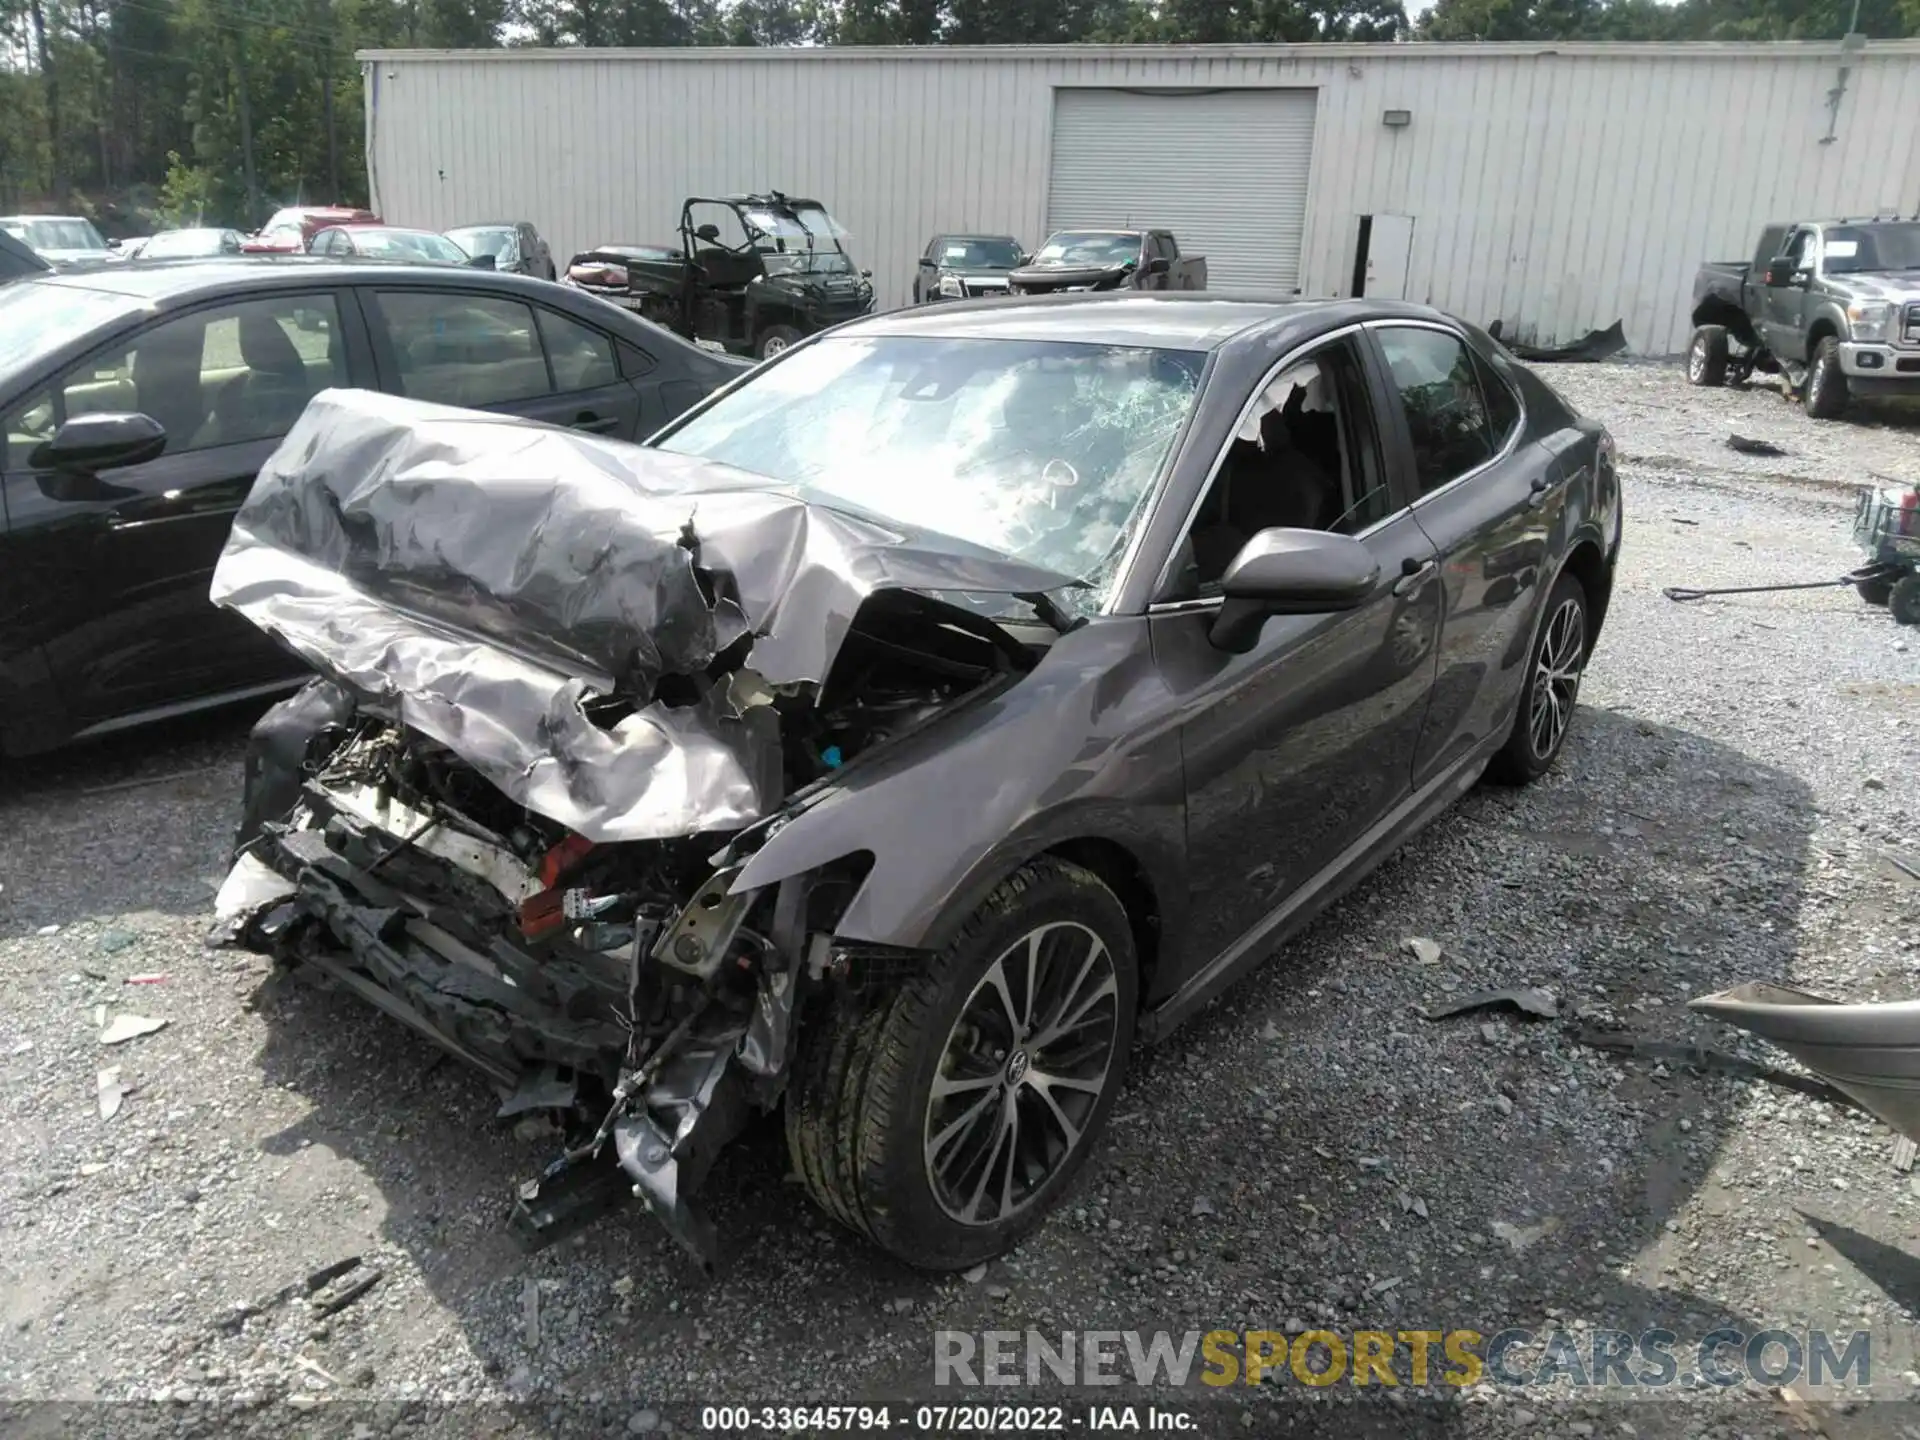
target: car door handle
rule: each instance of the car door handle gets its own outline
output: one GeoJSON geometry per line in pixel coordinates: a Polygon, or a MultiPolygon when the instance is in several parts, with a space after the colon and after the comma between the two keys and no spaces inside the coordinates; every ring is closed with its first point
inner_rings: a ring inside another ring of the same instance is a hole
{"type": "Polygon", "coordinates": [[[1423,561],[1408,556],[1402,563],[1402,574],[1392,587],[1392,595],[1403,598],[1422,586],[1437,569],[1436,561],[1429,559],[1423,561]]]}
{"type": "Polygon", "coordinates": [[[576,418],[571,428],[594,433],[610,433],[618,427],[619,422],[618,417],[600,417],[589,411],[583,411],[576,418]]]}

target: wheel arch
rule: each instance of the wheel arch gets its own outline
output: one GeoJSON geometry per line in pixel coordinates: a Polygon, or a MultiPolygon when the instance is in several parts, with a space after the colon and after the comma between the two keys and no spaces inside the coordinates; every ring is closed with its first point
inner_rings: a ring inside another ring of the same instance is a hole
{"type": "Polygon", "coordinates": [[[1573,575],[1580,583],[1585,593],[1588,607],[1588,619],[1586,649],[1590,658],[1605,619],[1611,596],[1612,572],[1598,541],[1589,536],[1579,540],[1562,563],[1561,572],[1573,575]]]}
{"type": "Polygon", "coordinates": [[[1837,338],[1841,337],[1841,326],[1836,316],[1831,312],[1822,311],[1813,321],[1808,330],[1807,341],[1809,359],[1822,341],[1830,337],[1837,338]]]}

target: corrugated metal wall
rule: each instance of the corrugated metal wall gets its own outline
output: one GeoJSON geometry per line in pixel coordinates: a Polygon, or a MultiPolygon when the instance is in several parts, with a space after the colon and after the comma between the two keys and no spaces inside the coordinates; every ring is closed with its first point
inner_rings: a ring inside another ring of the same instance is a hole
{"type": "Polygon", "coordinates": [[[1743,256],[1760,224],[1775,217],[1920,209],[1920,42],[1884,42],[1857,56],[1829,143],[1827,98],[1841,61],[1839,46],[1466,46],[1440,45],[902,50],[368,52],[367,119],[374,202],[391,222],[442,227],[484,219],[531,218],[563,255],[596,243],[671,239],[683,195],[775,187],[824,199],[853,233],[856,258],[874,271],[882,305],[903,304],[926,236],[947,228],[1013,233],[1037,244],[1045,222],[1053,97],[1056,87],[1313,87],[1319,92],[1313,177],[1302,247],[1301,289],[1311,296],[1348,291],[1359,214],[1391,211],[1416,217],[1407,295],[1548,343],[1621,319],[1637,352],[1670,354],[1684,347],[1692,274],[1699,259],[1743,256]],[[1404,129],[1382,124],[1388,108],[1413,112],[1404,129]]]}

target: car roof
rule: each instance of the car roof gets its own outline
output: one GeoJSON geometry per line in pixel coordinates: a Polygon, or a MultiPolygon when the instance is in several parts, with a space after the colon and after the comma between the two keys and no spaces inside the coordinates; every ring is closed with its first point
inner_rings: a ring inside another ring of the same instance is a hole
{"type": "Polygon", "coordinates": [[[445,284],[452,288],[503,287],[528,295],[549,295],[555,287],[523,276],[456,266],[439,267],[362,257],[348,259],[308,256],[241,256],[164,260],[78,272],[56,272],[15,283],[56,284],[120,295],[146,303],[184,302],[231,292],[307,288],[387,271],[410,286],[445,284]]]}
{"type": "Polygon", "coordinates": [[[1015,236],[1005,233],[954,231],[935,232],[932,238],[948,240],[1015,240],[1015,236]]]}
{"type": "Polygon", "coordinates": [[[490,220],[465,223],[448,227],[449,232],[453,230],[480,229],[511,229],[531,222],[507,220],[490,220]]]}
{"type": "Polygon", "coordinates": [[[93,223],[83,216],[70,214],[14,214],[0,217],[0,221],[19,223],[37,221],[52,221],[93,223]]]}
{"type": "Polygon", "coordinates": [[[414,227],[405,227],[376,223],[364,223],[346,224],[322,227],[328,229],[350,229],[360,233],[375,232],[406,235],[431,236],[439,236],[440,232],[414,227]]]}
{"type": "Polygon", "coordinates": [[[899,310],[857,321],[844,328],[862,334],[1042,341],[1070,341],[1138,347],[1210,351],[1251,332],[1279,328],[1320,329],[1362,318],[1445,318],[1429,308],[1396,302],[1301,298],[1289,295],[1232,290],[1199,292],[1117,292],[975,300],[899,310]]]}

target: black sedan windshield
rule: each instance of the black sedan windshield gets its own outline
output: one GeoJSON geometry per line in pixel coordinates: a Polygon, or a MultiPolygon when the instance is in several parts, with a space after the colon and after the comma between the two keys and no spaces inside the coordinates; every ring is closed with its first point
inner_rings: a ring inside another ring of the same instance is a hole
{"type": "Polygon", "coordinates": [[[1088,582],[1069,602],[1084,610],[1097,608],[1197,392],[1204,356],[1195,352],[1063,342],[883,336],[824,340],[792,354],[657,443],[666,450],[708,458],[771,478],[813,500],[850,507],[981,545],[1088,582]]]}

